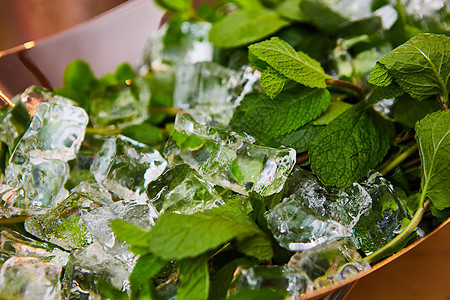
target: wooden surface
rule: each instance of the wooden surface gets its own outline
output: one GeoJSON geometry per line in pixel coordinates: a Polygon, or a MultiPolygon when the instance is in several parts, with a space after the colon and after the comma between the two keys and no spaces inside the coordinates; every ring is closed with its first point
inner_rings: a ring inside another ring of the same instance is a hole
{"type": "Polygon", "coordinates": [[[434,235],[404,255],[373,273],[359,280],[345,300],[376,300],[380,299],[387,300],[393,299],[400,300],[450,300],[450,223],[434,235]]]}

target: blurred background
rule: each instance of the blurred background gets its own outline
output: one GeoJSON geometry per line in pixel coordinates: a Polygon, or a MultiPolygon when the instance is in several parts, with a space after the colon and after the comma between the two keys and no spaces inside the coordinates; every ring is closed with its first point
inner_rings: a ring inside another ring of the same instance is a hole
{"type": "MultiPolygon", "coordinates": [[[[415,300],[423,299],[438,300],[450,300],[450,286],[448,282],[450,275],[450,226],[446,226],[411,251],[373,273],[360,280],[354,287],[346,298],[348,300],[402,299],[415,300]]],[[[100,19],[107,14],[114,14],[125,6],[135,3],[144,6],[136,6],[135,10],[145,9],[144,18],[152,18],[151,23],[153,27],[158,24],[161,12],[152,13],[156,8],[150,0],[13,0],[0,0],[0,51],[12,48],[29,41],[39,40],[78,28],[88,20],[92,22],[100,19]]],[[[109,66],[112,70],[115,65],[109,66]]]]}

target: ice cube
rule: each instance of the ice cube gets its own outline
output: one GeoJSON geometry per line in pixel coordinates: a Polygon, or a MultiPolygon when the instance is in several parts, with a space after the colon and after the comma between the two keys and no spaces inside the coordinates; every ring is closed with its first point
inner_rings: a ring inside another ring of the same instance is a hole
{"type": "Polygon", "coordinates": [[[248,66],[243,66],[239,72],[222,66],[213,62],[199,62],[201,63],[180,65],[176,70],[174,93],[174,101],[176,106],[190,113],[196,122],[207,125],[224,127],[228,124],[236,108],[245,95],[253,90],[253,86],[259,79],[259,72],[254,70],[248,66]]]}
{"type": "Polygon", "coordinates": [[[154,181],[149,184],[146,191],[150,201],[161,214],[167,211],[186,214],[189,214],[225,204],[224,203],[211,184],[206,181],[198,172],[190,167],[186,164],[179,164],[174,167],[169,169],[154,181]]]}
{"type": "Polygon", "coordinates": [[[7,166],[5,177],[6,184],[11,187],[11,196],[8,203],[5,203],[4,208],[13,207],[28,210],[33,214],[33,211],[38,212],[43,209],[55,207],[56,203],[63,199],[67,196],[67,192],[63,187],[69,173],[69,167],[66,161],[29,156],[25,153],[16,150],[12,162],[7,166]]]}
{"type": "Polygon", "coordinates": [[[262,195],[267,196],[280,191],[295,163],[296,155],[295,150],[290,148],[276,149],[252,144],[254,139],[239,133],[198,124],[187,114],[177,114],[173,133],[165,148],[164,153],[171,165],[186,163],[196,170],[209,181],[214,184],[229,188],[239,193],[246,195],[250,191],[254,191],[262,195]]]}
{"type": "Polygon", "coordinates": [[[3,106],[0,110],[0,141],[4,143],[9,147],[9,151],[13,151],[19,139],[24,133],[27,129],[30,123],[30,117],[25,106],[20,102],[18,98],[14,98],[12,102],[16,105],[14,107],[10,106],[3,106]]]}
{"type": "Polygon", "coordinates": [[[149,41],[148,46],[144,55],[144,59],[150,68],[156,71],[166,69],[171,66],[177,66],[181,64],[191,64],[204,61],[211,61],[213,57],[213,46],[208,40],[208,35],[211,28],[211,23],[205,22],[190,22],[186,21],[179,25],[177,24],[172,26],[178,26],[180,36],[175,40],[170,38],[168,31],[170,26],[169,23],[164,24],[152,37],[149,41]]]}
{"type": "Polygon", "coordinates": [[[65,103],[49,103],[45,102],[40,104],[33,119],[29,127],[20,140],[13,153],[10,162],[17,162],[17,156],[36,157],[48,159],[56,159],[66,161],[74,159],[79,149],[84,138],[86,126],[88,122],[88,117],[85,111],[81,108],[65,103]]]}
{"type": "Polygon", "coordinates": [[[236,292],[246,290],[268,289],[282,291],[288,291],[292,298],[299,296],[306,291],[307,283],[305,276],[301,273],[295,271],[282,266],[267,266],[258,265],[254,266],[241,266],[237,268],[230,288],[228,294],[231,295],[236,292]]]}
{"type": "Polygon", "coordinates": [[[114,202],[103,199],[89,198],[86,194],[74,192],[67,198],[58,204],[54,209],[50,210],[45,214],[28,218],[25,222],[25,229],[30,233],[41,239],[55,244],[67,250],[85,247],[93,242],[94,238],[81,219],[81,215],[103,205],[114,202]]]}
{"type": "Polygon", "coordinates": [[[272,209],[266,212],[265,215],[269,228],[272,232],[275,238],[281,246],[292,251],[302,251],[314,248],[320,245],[351,236],[352,230],[332,220],[328,220],[305,210],[294,197],[286,198],[272,209]]]}
{"type": "Polygon", "coordinates": [[[341,189],[325,186],[312,173],[301,168],[297,167],[288,179],[281,194],[276,197],[289,198],[297,201],[297,204],[305,210],[310,211],[326,219],[336,221],[348,228],[352,228],[358,221],[361,215],[368,211],[372,205],[372,199],[368,192],[359,184],[357,183],[341,189]]]}
{"type": "Polygon", "coordinates": [[[371,209],[361,216],[358,222],[354,227],[352,240],[356,247],[369,254],[386,244],[396,236],[400,231],[403,222],[410,218],[404,203],[395,190],[392,184],[379,173],[373,171],[361,185],[370,195],[372,199],[372,204],[371,209]]]}
{"type": "Polygon", "coordinates": [[[23,257],[34,257],[44,261],[50,262],[56,265],[63,267],[67,262],[69,253],[61,250],[50,244],[44,242],[40,242],[24,236],[19,233],[7,228],[2,228],[0,235],[0,251],[10,257],[12,256],[23,257]]]}
{"type": "Polygon", "coordinates": [[[61,271],[61,267],[48,262],[45,262],[33,257],[10,257],[2,266],[0,270],[0,294],[6,299],[61,299],[61,287],[59,279],[61,271]]]}
{"type": "Polygon", "coordinates": [[[365,261],[361,257],[357,251],[348,240],[341,240],[326,245],[322,245],[316,248],[294,254],[286,266],[290,269],[304,275],[307,280],[307,291],[311,291],[325,286],[339,283],[349,279],[359,273],[370,269],[370,265],[365,261]]]}
{"type": "Polygon", "coordinates": [[[77,249],[72,252],[65,270],[63,282],[64,295],[69,298],[72,295],[85,295],[86,298],[89,295],[96,295],[98,281],[101,279],[111,284],[118,289],[125,290],[129,284],[128,278],[134,266],[123,262],[106,252],[102,246],[98,243],[94,243],[83,249],[77,249]]]}
{"type": "Polygon", "coordinates": [[[130,81],[129,83],[119,87],[109,87],[102,94],[93,96],[90,103],[90,120],[94,127],[102,127],[123,128],[135,124],[140,124],[148,118],[148,106],[151,95],[149,84],[143,79],[137,78],[130,81]]]}
{"type": "Polygon", "coordinates": [[[101,183],[110,191],[125,199],[137,199],[145,190],[146,186],[164,172],[167,163],[158,151],[124,136],[120,135],[106,140],[96,155],[90,169],[97,182],[101,183]]]}

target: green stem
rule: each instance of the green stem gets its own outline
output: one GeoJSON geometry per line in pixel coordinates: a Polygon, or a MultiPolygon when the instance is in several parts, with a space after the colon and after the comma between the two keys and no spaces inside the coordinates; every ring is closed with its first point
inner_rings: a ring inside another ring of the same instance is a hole
{"type": "Polygon", "coordinates": [[[427,210],[430,204],[430,199],[423,203],[423,196],[422,196],[419,204],[419,208],[416,212],[408,225],[393,239],[388,243],[370,255],[364,258],[364,260],[370,263],[376,262],[380,259],[390,251],[394,249],[399,245],[416,229],[424,214],[427,210]]]}
{"type": "Polygon", "coordinates": [[[91,134],[107,135],[111,135],[120,134],[122,131],[122,129],[114,128],[97,128],[89,127],[87,128],[86,129],[86,133],[91,134]]]}
{"type": "Polygon", "coordinates": [[[379,172],[383,174],[384,175],[385,175],[394,169],[404,161],[410,156],[416,152],[418,148],[416,143],[414,143],[414,144],[407,148],[404,152],[397,156],[387,165],[379,172]]]}
{"type": "Polygon", "coordinates": [[[444,93],[443,95],[441,94],[438,95],[438,98],[441,106],[441,110],[447,110],[449,107],[449,100],[448,93],[444,93]],[[444,96],[447,95],[447,97],[444,96]]]}
{"type": "Polygon", "coordinates": [[[347,88],[354,91],[358,94],[359,97],[362,97],[364,94],[365,93],[363,89],[358,86],[346,81],[334,79],[327,79],[326,81],[327,85],[334,86],[342,87],[347,88]]]}

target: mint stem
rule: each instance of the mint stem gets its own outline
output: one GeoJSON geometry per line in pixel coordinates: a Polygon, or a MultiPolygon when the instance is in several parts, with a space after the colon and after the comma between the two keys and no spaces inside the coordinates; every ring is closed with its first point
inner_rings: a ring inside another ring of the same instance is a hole
{"type": "Polygon", "coordinates": [[[390,251],[394,249],[399,245],[416,229],[422,218],[424,214],[427,210],[430,204],[430,200],[428,200],[424,203],[421,202],[419,208],[415,213],[409,224],[393,239],[388,243],[370,255],[363,259],[369,263],[373,263],[379,260],[390,251]]]}
{"type": "Polygon", "coordinates": [[[443,98],[445,97],[441,94],[439,94],[438,97],[441,107],[441,110],[447,110],[449,108],[448,103],[449,105],[448,93],[446,99],[443,98]]]}
{"type": "Polygon", "coordinates": [[[385,175],[394,169],[409,157],[416,152],[418,148],[416,143],[414,143],[414,144],[407,148],[404,152],[397,156],[387,165],[379,172],[383,174],[384,175],[385,175]]]}
{"type": "Polygon", "coordinates": [[[359,97],[362,97],[364,94],[365,93],[363,89],[358,86],[346,81],[335,79],[327,79],[326,81],[327,85],[334,86],[342,87],[350,89],[354,91],[358,94],[359,97]]]}

